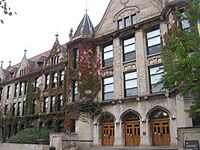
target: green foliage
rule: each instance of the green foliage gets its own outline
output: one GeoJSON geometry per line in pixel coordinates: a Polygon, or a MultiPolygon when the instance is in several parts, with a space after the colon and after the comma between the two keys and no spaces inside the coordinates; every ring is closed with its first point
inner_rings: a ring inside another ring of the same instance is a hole
{"type": "Polygon", "coordinates": [[[200,97],[199,93],[200,89],[200,39],[199,34],[197,28],[197,21],[200,14],[200,0],[185,0],[189,3],[189,7],[186,12],[186,16],[181,16],[185,19],[189,20],[190,24],[190,31],[181,30],[180,28],[177,28],[177,32],[170,35],[165,35],[166,46],[164,46],[164,50],[162,55],[164,68],[164,73],[162,80],[165,88],[171,91],[176,89],[180,94],[184,95],[189,94],[193,94],[195,99],[196,100],[188,111],[190,116],[194,118],[197,116],[200,109],[200,97]]]}
{"type": "Polygon", "coordinates": [[[44,139],[48,140],[49,138],[49,133],[53,131],[52,130],[43,128],[39,131],[39,129],[37,128],[29,128],[25,129],[21,131],[7,141],[10,143],[16,143],[29,144],[33,144],[37,143],[37,140],[40,139],[44,139]]]}

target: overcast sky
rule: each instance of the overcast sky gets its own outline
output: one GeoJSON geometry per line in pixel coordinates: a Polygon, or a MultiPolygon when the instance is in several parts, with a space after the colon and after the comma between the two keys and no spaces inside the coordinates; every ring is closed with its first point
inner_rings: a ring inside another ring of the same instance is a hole
{"type": "Polygon", "coordinates": [[[99,23],[105,11],[110,0],[13,0],[7,0],[11,10],[16,11],[18,15],[11,16],[11,17],[0,14],[1,19],[3,18],[5,23],[0,25],[0,61],[4,60],[3,67],[5,69],[8,65],[10,60],[12,61],[12,65],[21,62],[23,57],[25,48],[27,49],[27,58],[33,57],[33,56],[43,52],[51,49],[55,40],[55,34],[58,33],[59,35],[59,40],[61,44],[68,42],[68,37],[69,31],[72,27],[74,30],[74,33],[85,13],[86,5],[86,1],[87,3],[88,13],[93,24],[95,26],[99,23]]]}

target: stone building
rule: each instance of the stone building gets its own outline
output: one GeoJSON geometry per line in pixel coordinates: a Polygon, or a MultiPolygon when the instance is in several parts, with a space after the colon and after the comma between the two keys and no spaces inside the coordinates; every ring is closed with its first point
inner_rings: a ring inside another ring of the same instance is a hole
{"type": "Polygon", "coordinates": [[[45,125],[49,127],[54,126],[57,131],[63,131],[64,118],[62,109],[64,105],[78,101],[79,97],[78,88],[78,84],[75,79],[69,81],[65,81],[68,75],[67,68],[72,67],[76,67],[80,50],[89,47],[97,53],[101,61],[101,66],[99,69],[102,75],[101,88],[98,95],[98,99],[103,107],[103,112],[97,116],[88,119],[89,123],[82,122],[81,120],[73,120],[70,131],[77,133],[79,139],[91,141],[93,146],[164,146],[177,146],[177,128],[192,126],[192,122],[185,111],[191,104],[191,98],[182,97],[164,89],[162,83],[157,84],[163,73],[159,68],[163,65],[161,55],[164,42],[164,34],[168,32],[173,32],[173,26],[180,26],[183,30],[189,28],[189,23],[185,20],[177,20],[176,9],[184,10],[186,5],[184,1],[178,0],[111,0],[98,26],[94,28],[88,14],[85,14],[74,34],[70,33],[70,41],[60,46],[57,36],[55,42],[51,50],[42,53],[29,59],[26,58],[26,51],[21,62],[13,66],[11,64],[5,70],[1,65],[0,70],[1,83],[0,87],[1,97],[1,110],[4,117],[14,117],[18,119],[6,124],[1,125],[5,138],[15,134],[17,131],[26,127],[36,127],[45,125]],[[30,115],[27,123],[23,124],[17,120],[27,115],[30,115]],[[27,97],[31,97],[32,101],[27,101],[27,97]],[[69,84],[71,89],[68,92],[69,84]],[[26,111],[23,110],[26,106],[26,111]]]}

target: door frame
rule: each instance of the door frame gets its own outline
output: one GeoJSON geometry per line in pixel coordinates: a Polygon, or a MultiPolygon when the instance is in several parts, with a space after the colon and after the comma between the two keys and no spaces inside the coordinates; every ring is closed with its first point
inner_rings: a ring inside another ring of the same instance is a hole
{"type": "Polygon", "coordinates": [[[102,146],[113,146],[114,145],[115,131],[115,124],[113,123],[102,123],[102,146]],[[109,144],[105,144],[104,139],[105,138],[104,131],[104,126],[109,126],[109,129],[108,131],[109,133],[107,133],[110,139],[110,134],[112,134],[111,136],[112,138],[111,137],[111,141],[109,141],[110,143],[109,144]],[[110,128],[112,125],[113,127],[112,133],[110,132],[112,128],[110,128]]]}

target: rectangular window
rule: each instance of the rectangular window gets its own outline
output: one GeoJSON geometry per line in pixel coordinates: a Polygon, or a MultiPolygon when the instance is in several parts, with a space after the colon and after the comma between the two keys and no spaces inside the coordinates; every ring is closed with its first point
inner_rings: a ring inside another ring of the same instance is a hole
{"type": "Polygon", "coordinates": [[[21,108],[21,102],[18,102],[17,112],[17,116],[20,116],[21,108]]]}
{"type": "Polygon", "coordinates": [[[184,10],[180,10],[182,16],[181,17],[181,28],[186,31],[190,31],[190,24],[188,19],[186,19],[187,17],[186,11],[185,13],[184,10]]]}
{"type": "Polygon", "coordinates": [[[6,104],[4,108],[4,114],[6,117],[8,109],[8,105],[6,104]]]}
{"type": "Polygon", "coordinates": [[[135,47],[135,37],[133,37],[123,40],[123,44],[124,56],[124,61],[128,61],[136,58],[135,47]]]}
{"type": "Polygon", "coordinates": [[[125,97],[136,96],[137,94],[137,72],[128,72],[130,73],[125,73],[124,75],[125,89],[125,97]]]}
{"type": "Polygon", "coordinates": [[[7,100],[9,98],[10,94],[10,86],[7,86],[7,100]]]}
{"type": "Polygon", "coordinates": [[[57,79],[57,73],[56,72],[52,74],[52,88],[55,88],[56,87],[57,79]]]}
{"type": "Polygon", "coordinates": [[[127,18],[124,18],[125,26],[126,27],[130,26],[130,21],[129,17],[125,17],[127,18]]]}
{"type": "Polygon", "coordinates": [[[25,111],[26,103],[24,100],[23,102],[22,115],[23,117],[25,115],[25,111]]]}
{"type": "Polygon", "coordinates": [[[64,70],[60,71],[59,81],[59,85],[62,86],[63,85],[64,77],[64,70]]]}
{"type": "Polygon", "coordinates": [[[56,111],[54,110],[55,108],[55,96],[51,96],[50,111],[51,112],[56,111]]]}
{"type": "Polygon", "coordinates": [[[61,94],[59,95],[58,96],[58,111],[61,111],[62,110],[63,102],[63,95],[61,94]]]}
{"type": "Polygon", "coordinates": [[[47,74],[45,76],[45,89],[48,89],[49,87],[50,76],[51,75],[47,74]]]}
{"type": "Polygon", "coordinates": [[[16,103],[13,103],[13,107],[12,116],[15,116],[16,114],[16,103]]]}
{"type": "Polygon", "coordinates": [[[77,69],[78,65],[77,67],[78,64],[79,59],[78,61],[79,58],[79,51],[76,47],[73,51],[74,59],[74,64],[73,65],[74,69],[77,69]]]}
{"type": "Polygon", "coordinates": [[[162,77],[163,73],[163,70],[160,69],[161,66],[155,66],[157,67],[153,67],[149,68],[150,82],[150,87],[151,93],[156,93],[164,91],[163,87],[163,83],[158,83],[162,77]]]}
{"type": "Polygon", "coordinates": [[[137,23],[137,19],[135,14],[131,16],[131,21],[132,25],[136,24],[137,23]]]}
{"type": "Polygon", "coordinates": [[[103,48],[103,67],[108,66],[112,66],[113,64],[113,45],[111,44],[112,45],[108,45],[104,47],[103,48]]]}
{"type": "Polygon", "coordinates": [[[148,55],[155,54],[161,52],[162,49],[161,44],[161,40],[160,29],[158,28],[153,30],[152,30],[149,32],[147,32],[147,43],[148,51],[148,55]]]}
{"type": "Polygon", "coordinates": [[[43,106],[43,113],[46,113],[48,110],[48,97],[44,97],[43,106]]]}
{"type": "Polygon", "coordinates": [[[74,80],[73,82],[72,89],[73,89],[72,94],[72,102],[73,102],[77,101],[78,97],[78,85],[77,81],[74,80]]]}
{"type": "Polygon", "coordinates": [[[39,87],[38,84],[39,86],[38,82],[38,78],[39,77],[35,78],[34,85],[34,92],[36,92],[38,87],[39,87]]]}
{"type": "Polygon", "coordinates": [[[16,97],[18,93],[18,82],[17,84],[16,82],[15,87],[14,97],[16,97]]]}
{"type": "Polygon", "coordinates": [[[123,27],[123,23],[122,19],[120,20],[118,20],[118,29],[122,29],[123,27]]]}
{"type": "Polygon", "coordinates": [[[103,81],[103,100],[110,100],[114,99],[114,82],[113,77],[106,77],[108,78],[104,78],[103,81]]]}
{"type": "Polygon", "coordinates": [[[32,100],[32,114],[35,114],[36,106],[36,99],[32,100]]]}
{"type": "Polygon", "coordinates": [[[20,82],[20,85],[19,96],[21,96],[23,91],[23,84],[24,86],[23,82],[20,82]]]}
{"type": "Polygon", "coordinates": [[[3,88],[0,88],[0,102],[2,98],[2,96],[3,88]]]}
{"type": "Polygon", "coordinates": [[[28,93],[27,92],[27,81],[25,81],[24,84],[24,94],[28,93]]]}

